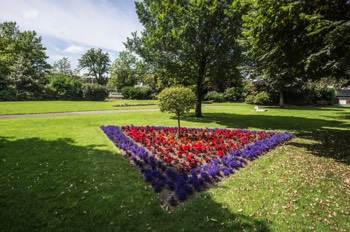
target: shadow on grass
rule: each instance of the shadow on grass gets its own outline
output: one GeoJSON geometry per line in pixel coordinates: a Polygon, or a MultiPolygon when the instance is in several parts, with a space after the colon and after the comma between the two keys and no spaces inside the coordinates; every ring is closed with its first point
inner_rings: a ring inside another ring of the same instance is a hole
{"type": "Polygon", "coordinates": [[[228,128],[257,128],[265,130],[275,130],[292,131],[300,138],[310,139],[319,142],[312,144],[298,144],[292,140],[291,144],[301,147],[305,147],[312,153],[316,155],[333,158],[340,162],[348,164],[350,163],[350,156],[349,152],[350,148],[349,142],[350,134],[350,124],[342,121],[316,119],[297,117],[262,115],[244,115],[228,113],[206,113],[204,118],[198,118],[190,116],[185,116],[182,120],[199,123],[203,123],[203,128],[208,123],[216,123],[228,128]]]}
{"type": "Polygon", "coordinates": [[[187,231],[240,231],[244,230],[269,231],[267,223],[242,214],[233,213],[226,209],[222,208],[220,203],[216,202],[205,192],[197,195],[194,199],[183,205],[174,212],[169,213],[161,208],[154,192],[143,180],[141,176],[128,162],[125,158],[118,154],[114,154],[97,146],[77,146],[72,139],[64,139],[49,141],[36,138],[19,139],[0,137],[0,231],[31,231],[35,230],[46,231],[68,230],[87,231],[179,231],[183,229],[187,231]]]}
{"type": "MultiPolygon", "coordinates": [[[[321,107],[311,106],[288,106],[282,109],[285,110],[302,111],[308,110],[306,111],[318,111],[322,112],[323,111],[341,112],[346,110],[345,108],[336,106],[325,106],[321,107]]],[[[261,108],[274,109],[281,109],[280,107],[276,106],[264,106],[261,108]]]]}

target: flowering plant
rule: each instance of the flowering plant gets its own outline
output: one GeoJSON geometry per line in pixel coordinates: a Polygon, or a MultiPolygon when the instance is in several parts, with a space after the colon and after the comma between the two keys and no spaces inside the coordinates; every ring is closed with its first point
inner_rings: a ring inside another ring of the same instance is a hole
{"type": "Polygon", "coordinates": [[[208,184],[214,181],[220,180],[220,177],[227,176],[245,165],[248,160],[253,160],[277,145],[291,138],[292,134],[285,132],[277,132],[259,131],[239,129],[201,128],[191,128],[181,127],[180,130],[182,137],[178,140],[176,134],[178,129],[174,127],[152,126],[138,126],[129,125],[121,127],[113,126],[102,126],[101,128],[115,145],[125,152],[127,158],[138,167],[143,174],[146,181],[150,182],[155,191],[161,194],[167,194],[170,196],[163,196],[170,205],[176,204],[177,200],[185,200],[189,194],[205,189],[208,184]]]}

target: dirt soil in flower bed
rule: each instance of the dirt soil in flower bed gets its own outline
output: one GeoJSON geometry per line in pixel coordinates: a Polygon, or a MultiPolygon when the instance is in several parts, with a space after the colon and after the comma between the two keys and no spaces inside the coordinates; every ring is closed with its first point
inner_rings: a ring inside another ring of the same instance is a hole
{"type": "Polygon", "coordinates": [[[121,127],[115,126],[100,127],[106,134],[123,153],[128,160],[143,174],[145,181],[150,183],[157,195],[163,208],[171,210],[178,206],[182,202],[193,197],[195,192],[204,191],[246,165],[249,161],[253,160],[279,144],[291,138],[292,134],[284,132],[255,131],[239,129],[181,128],[181,138],[176,138],[177,128],[172,127],[150,126],[125,126],[121,127]]]}

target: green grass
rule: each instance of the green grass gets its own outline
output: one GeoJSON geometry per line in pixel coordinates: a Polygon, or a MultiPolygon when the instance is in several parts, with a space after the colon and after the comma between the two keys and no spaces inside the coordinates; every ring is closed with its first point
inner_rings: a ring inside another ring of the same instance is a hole
{"type": "Polygon", "coordinates": [[[221,108],[203,108],[204,118],[185,117],[182,122],[183,126],[204,127],[221,127],[278,130],[286,130],[296,133],[296,138],[264,155],[214,187],[197,195],[173,212],[169,213],[161,208],[156,195],[140,175],[125,159],[99,128],[100,125],[114,124],[121,125],[129,124],[142,125],[176,125],[176,119],[171,115],[158,112],[101,114],[34,118],[0,119],[0,231],[59,231],[64,230],[89,231],[244,231],[349,231],[350,193],[350,107],[332,107],[322,108],[302,107],[282,109],[270,108],[268,112],[262,113],[253,112],[250,104],[218,104],[221,108]]]}
{"type": "Polygon", "coordinates": [[[19,114],[28,114],[43,113],[66,112],[80,111],[101,110],[116,110],[123,109],[146,108],[157,108],[157,105],[145,106],[118,106],[116,105],[133,104],[140,104],[138,103],[147,104],[158,104],[157,100],[107,100],[102,102],[96,101],[28,101],[6,102],[0,102],[0,115],[19,114]]]}

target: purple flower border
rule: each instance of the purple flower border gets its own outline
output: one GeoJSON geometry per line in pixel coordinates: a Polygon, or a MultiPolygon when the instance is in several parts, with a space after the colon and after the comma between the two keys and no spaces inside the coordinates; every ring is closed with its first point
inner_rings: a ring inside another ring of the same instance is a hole
{"type": "MultiPolygon", "coordinates": [[[[125,152],[126,156],[138,167],[143,175],[145,180],[151,184],[155,192],[159,193],[165,189],[167,189],[174,193],[168,197],[168,203],[173,206],[177,205],[177,200],[184,201],[191,194],[195,191],[200,191],[205,189],[205,182],[211,182],[219,180],[219,177],[228,176],[244,166],[248,160],[253,160],[280,144],[291,139],[294,135],[287,132],[271,132],[263,131],[269,133],[271,137],[258,140],[245,146],[241,149],[237,150],[233,150],[221,158],[215,158],[203,165],[192,169],[188,173],[182,172],[182,173],[158,160],[143,147],[139,145],[123,133],[121,129],[125,128],[124,126],[120,127],[112,125],[107,126],[101,126],[101,129],[116,146],[125,152]]],[[[147,126],[154,129],[174,128],[175,127],[153,126],[147,126]]],[[[206,128],[209,130],[228,130],[219,128],[206,128]]],[[[244,133],[250,130],[238,129],[244,133]]],[[[190,128],[201,130],[203,128],[190,128]]]]}

